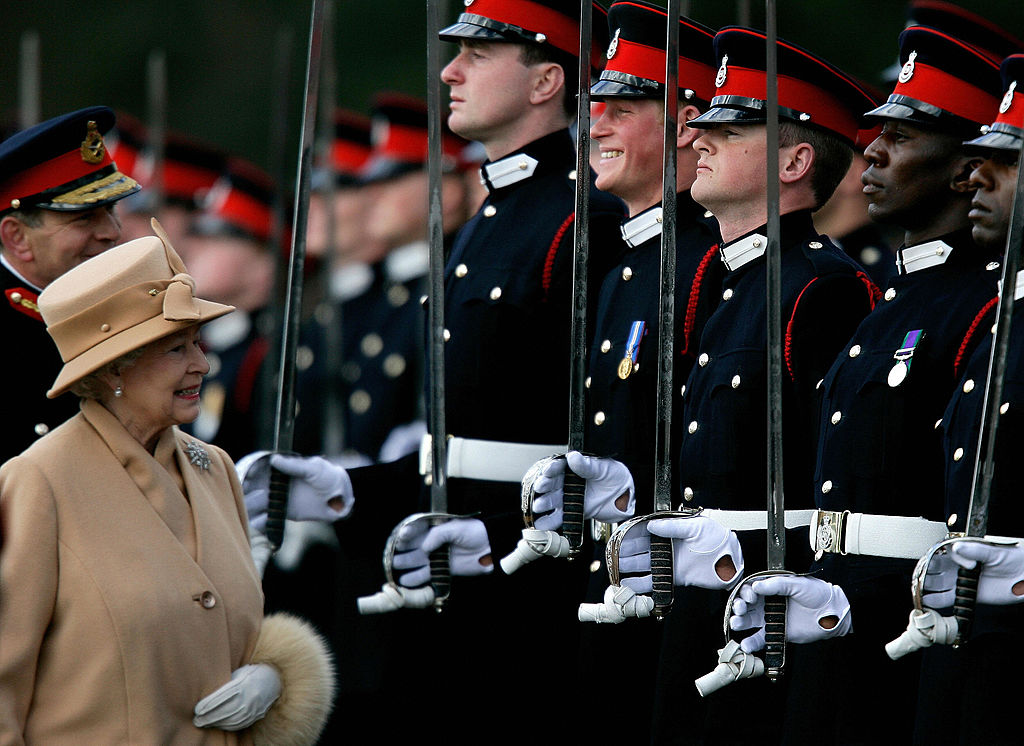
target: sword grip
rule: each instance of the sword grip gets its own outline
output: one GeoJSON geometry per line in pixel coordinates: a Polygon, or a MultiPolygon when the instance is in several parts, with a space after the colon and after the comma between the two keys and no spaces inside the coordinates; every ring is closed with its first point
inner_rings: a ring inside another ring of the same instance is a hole
{"type": "Polygon", "coordinates": [[[569,560],[574,559],[578,554],[582,545],[584,522],[584,503],[586,480],[573,472],[567,465],[563,485],[563,518],[562,535],[568,540],[570,549],[569,560]]]}
{"type": "Polygon", "coordinates": [[[449,596],[451,587],[450,550],[447,544],[429,554],[428,559],[431,577],[431,586],[434,592],[434,607],[437,612],[441,612],[449,596]]]}
{"type": "Polygon", "coordinates": [[[291,476],[271,466],[269,477],[269,490],[267,516],[265,530],[266,536],[271,546],[272,551],[279,549],[283,538],[290,487],[291,476]]]}
{"type": "Polygon", "coordinates": [[[652,575],[652,597],[654,601],[653,616],[659,620],[664,619],[670,611],[673,601],[673,585],[674,577],[672,539],[665,537],[652,535],[650,537],[650,548],[652,575]]]}
{"type": "Polygon", "coordinates": [[[767,596],[765,600],[764,612],[765,622],[765,671],[768,678],[774,681],[781,677],[785,662],[787,597],[782,596],[767,596]]]}
{"type": "Polygon", "coordinates": [[[973,569],[959,568],[957,576],[954,605],[954,612],[958,627],[956,639],[953,644],[954,648],[965,644],[970,635],[972,626],[980,573],[980,566],[973,569]]]}

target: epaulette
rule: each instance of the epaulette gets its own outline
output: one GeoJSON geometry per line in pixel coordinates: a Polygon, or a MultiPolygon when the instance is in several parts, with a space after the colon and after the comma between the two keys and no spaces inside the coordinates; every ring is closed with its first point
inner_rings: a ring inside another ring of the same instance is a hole
{"type": "Polygon", "coordinates": [[[28,316],[41,322],[43,321],[37,304],[38,300],[38,294],[32,290],[21,287],[4,290],[5,294],[12,308],[28,316]]]}

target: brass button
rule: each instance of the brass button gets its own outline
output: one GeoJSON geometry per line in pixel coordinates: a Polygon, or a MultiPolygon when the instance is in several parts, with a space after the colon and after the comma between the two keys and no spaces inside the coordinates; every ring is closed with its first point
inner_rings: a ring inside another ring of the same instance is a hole
{"type": "Polygon", "coordinates": [[[23,298],[22,294],[18,292],[12,292],[10,296],[10,300],[15,303],[20,303],[23,298]]]}
{"type": "Polygon", "coordinates": [[[392,307],[398,308],[402,306],[409,300],[410,292],[406,286],[400,284],[396,284],[388,288],[387,293],[387,297],[388,301],[392,307]]]}
{"type": "Polygon", "coordinates": [[[683,491],[683,496],[685,501],[692,501],[694,496],[694,492],[692,488],[686,487],[683,491]]]}
{"type": "Polygon", "coordinates": [[[466,264],[461,263],[455,268],[455,273],[456,277],[461,278],[465,277],[468,272],[468,268],[466,264]]]}
{"type": "Polygon", "coordinates": [[[740,386],[741,380],[740,376],[737,374],[732,378],[731,383],[732,389],[736,389],[740,386]]]}
{"type": "Polygon", "coordinates": [[[723,291],[723,300],[728,301],[733,297],[734,291],[730,288],[723,291]]]}
{"type": "Polygon", "coordinates": [[[199,601],[202,606],[207,609],[211,609],[215,607],[217,602],[213,593],[209,591],[206,591],[201,594],[199,601]]]}
{"type": "Polygon", "coordinates": [[[937,429],[941,426],[942,422],[942,417],[935,422],[933,430],[934,429],[938,430],[937,429]]]}
{"type": "Polygon", "coordinates": [[[43,423],[39,423],[34,426],[34,431],[37,436],[41,436],[45,435],[49,432],[49,428],[47,424],[43,423]]]}
{"type": "Polygon", "coordinates": [[[821,490],[822,494],[826,494],[830,492],[833,486],[832,480],[827,480],[822,483],[821,490]]]}
{"type": "Polygon", "coordinates": [[[961,446],[955,449],[953,456],[953,461],[959,461],[963,458],[964,450],[961,446]]]}
{"type": "Polygon", "coordinates": [[[450,330],[444,328],[443,333],[443,340],[446,342],[450,340],[451,336],[450,330]]]}
{"type": "Polygon", "coordinates": [[[589,389],[591,387],[591,383],[592,377],[588,376],[587,376],[584,382],[585,388],[589,389]]]}
{"type": "Polygon", "coordinates": [[[633,277],[633,270],[629,267],[624,267],[622,271],[622,278],[624,281],[628,281],[633,277]]]}
{"type": "Polygon", "coordinates": [[[384,344],[383,340],[380,335],[371,332],[363,337],[360,344],[360,348],[363,354],[367,357],[376,357],[383,350],[384,344]]]}
{"type": "Polygon", "coordinates": [[[834,425],[839,423],[842,419],[842,415],[840,411],[837,411],[831,415],[831,423],[834,425]]]}
{"type": "Polygon", "coordinates": [[[952,513],[947,520],[947,525],[951,527],[956,524],[958,517],[956,513],[952,513]]]}
{"type": "Polygon", "coordinates": [[[372,403],[370,395],[364,390],[358,389],[351,394],[349,398],[349,405],[351,410],[357,414],[364,414],[369,410],[372,403]]]}
{"type": "Polygon", "coordinates": [[[823,245],[819,242],[815,241],[808,243],[809,248],[813,250],[821,249],[823,245]]]}
{"type": "Polygon", "coordinates": [[[858,356],[861,352],[861,345],[853,345],[849,351],[849,357],[854,358],[858,356]]]}
{"type": "Polygon", "coordinates": [[[701,353],[698,359],[698,363],[701,367],[705,367],[710,361],[710,356],[706,353],[701,353]]]}
{"type": "Polygon", "coordinates": [[[498,300],[501,296],[502,292],[502,288],[495,286],[490,292],[490,296],[491,300],[498,300]]]}
{"type": "Polygon", "coordinates": [[[1001,405],[1000,410],[1000,414],[1004,414],[1008,411],[1010,407],[1010,402],[1006,402],[1001,405]]]}
{"type": "Polygon", "coordinates": [[[383,369],[386,375],[391,378],[397,378],[406,370],[406,362],[404,357],[398,353],[390,353],[385,359],[383,365],[383,369]]]}
{"type": "Polygon", "coordinates": [[[605,339],[601,344],[600,349],[602,353],[606,353],[610,351],[612,345],[610,340],[605,339]]]}
{"type": "Polygon", "coordinates": [[[300,371],[308,370],[313,364],[315,355],[312,349],[309,346],[303,345],[297,348],[295,360],[296,368],[300,371]]]}
{"type": "Polygon", "coordinates": [[[893,300],[896,296],[896,290],[890,287],[885,291],[884,298],[887,302],[893,300]]]}
{"type": "Polygon", "coordinates": [[[691,421],[688,426],[688,432],[691,434],[695,433],[698,429],[698,425],[697,421],[691,421]]]}
{"type": "Polygon", "coordinates": [[[483,211],[484,217],[493,217],[497,212],[497,208],[493,205],[487,205],[483,211]]]}
{"type": "Polygon", "coordinates": [[[963,389],[964,393],[970,393],[975,388],[975,384],[973,379],[967,379],[963,385],[963,389]]]}
{"type": "Polygon", "coordinates": [[[594,416],[594,423],[599,426],[604,424],[606,417],[604,411],[597,411],[594,416]]]}

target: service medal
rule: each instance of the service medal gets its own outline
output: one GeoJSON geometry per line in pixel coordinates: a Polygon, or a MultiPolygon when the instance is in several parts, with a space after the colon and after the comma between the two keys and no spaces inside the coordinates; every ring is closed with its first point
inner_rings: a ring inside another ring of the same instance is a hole
{"type": "Polygon", "coordinates": [[[900,385],[905,379],[908,372],[908,368],[905,362],[900,359],[891,369],[888,375],[887,380],[889,386],[894,388],[900,385]]]}
{"type": "Polygon", "coordinates": [[[630,376],[633,371],[633,361],[628,357],[624,357],[620,362],[618,366],[618,377],[623,380],[625,380],[630,376]]]}

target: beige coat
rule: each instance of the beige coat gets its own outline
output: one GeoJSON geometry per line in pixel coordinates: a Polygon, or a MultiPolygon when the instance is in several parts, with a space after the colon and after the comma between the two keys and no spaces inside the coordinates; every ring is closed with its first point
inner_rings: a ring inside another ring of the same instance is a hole
{"type": "Polygon", "coordinates": [[[188,444],[198,442],[175,429],[166,431],[152,457],[100,404],[86,400],[80,413],[0,468],[0,744],[38,744],[46,746],[105,744],[248,744],[250,736],[192,727],[194,703],[229,680],[232,670],[250,661],[261,625],[263,601],[259,579],[250,556],[243,496],[231,462],[220,449],[203,444],[209,467],[190,462],[188,444]]]}

